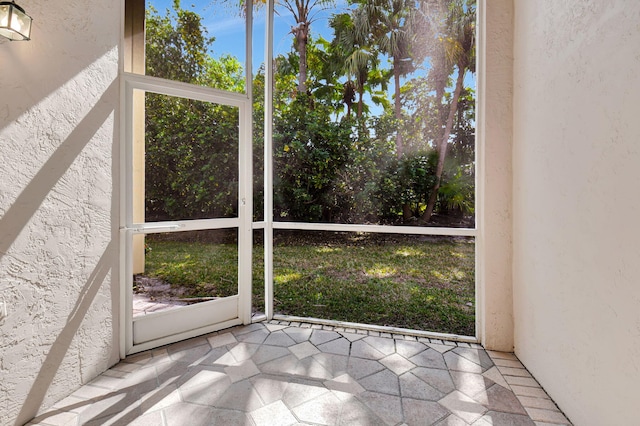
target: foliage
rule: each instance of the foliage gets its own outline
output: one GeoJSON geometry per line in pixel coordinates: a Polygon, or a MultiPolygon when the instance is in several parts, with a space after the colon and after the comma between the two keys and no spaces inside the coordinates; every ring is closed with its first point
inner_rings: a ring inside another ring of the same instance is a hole
{"type": "MultiPolygon", "coordinates": [[[[464,84],[467,71],[473,71],[475,60],[474,35],[475,7],[474,0],[386,1],[352,1],[348,9],[329,19],[335,35],[329,41],[311,34],[312,10],[325,8],[331,1],[277,2],[277,11],[290,13],[295,22],[290,53],[275,57],[274,124],[274,216],[277,220],[318,221],[348,223],[407,223],[424,224],[444,215],[474,218],[475,93],[464,84]]],[[[147,220],[234,216],[237,212],[237,188],[238,122],[237,109],[206,103],[150,94],[146,96],[146,190],[147,220]]],[[[181,9],[179,0],[162,16],[152,8],[147,14],[147,74],[235,92],[245,91],[244,70],[237,59],[229,55],[212,58],[216,40],[208,35],[197,13],[181,9]]],[[[264,65],[253,75],[254,218],[261,219],[263,206],[264,65]]]]}
{"type": "MultiPolygon", "coordinates": [[[[237,162],[239,117],[237,108],[155,94],[147,92],[145,103],[146,142],[145,151],[145,174],[146,214],[147,220],[190,219],[233,216],[237,214],[238,174],[237,162]]],[[[208,38],[198,15],[193,12],[182,10],[176,0],[173,12],[167,11],[166,16],[161,17],[153,10],[148,12],[146,24],[148,36],[146,63],[147,73],[159,77],[224,88],[233,91],[244,91],[244,81],[242,68],[237,59],[230,56],[224,56],[217,60],[205,54],[213,42],[213,38],[208,38]]]]}
{"type": "Polygon", "coordinates": [[[298,95],[290,105],[279,113],[276,119],[276,129],[274,133],[274,162],[277,173],[274,180],[275,216],[289,220],[318,221],[322,219],[327,220],[331,215],[330,190],[339,173],[345,166],[349,158],[349,151],[352,145],[351,129],[347,122],[327,122],[327,116],[331,112],[319,105],[313,110],[308,110],[309,99],[304,95],[298,95]]]}
{"type": "Polygon", "coordinates": [[[434,150],[420,151],[408,154],[399,159],[395,159],[390,162],[381,177],[375,194],[380,210],[380,215],[383,220],[392,223],[398,222],[404,214],[403,209],[407,206],[412,210],[412,217],[417,217],[425,207],[434,183],[434,172],[437,160],[437,156],[434,150]]]}

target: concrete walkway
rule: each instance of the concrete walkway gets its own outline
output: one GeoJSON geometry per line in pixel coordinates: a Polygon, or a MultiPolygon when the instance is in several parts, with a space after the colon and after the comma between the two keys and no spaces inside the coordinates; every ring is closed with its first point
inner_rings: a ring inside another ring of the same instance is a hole
{"type": "Polygon", "coordinates": [[[478,345],[304,323],[272,321],[233,328],[131,356],[55,405],[52,409],[33,420],[29,425],[257,425],[441,425],[462,426],[571,424],[513,354],[486,351],[478,345]]]}

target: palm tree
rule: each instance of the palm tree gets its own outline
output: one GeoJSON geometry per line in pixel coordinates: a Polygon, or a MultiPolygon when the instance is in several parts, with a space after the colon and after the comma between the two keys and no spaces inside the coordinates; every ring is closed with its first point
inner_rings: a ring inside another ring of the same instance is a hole
{"type": "MultiPolygon", "coordinates": [[[[473,72],[475,65],[475,0],[444,0],[441,4],[440,10],[445,12],[442,22],[441,30],[437,37],[439,42],[436,46],[439,51],[434,57],[433,65],[431,70],[436,86],[436,94],[439,100],[444,99],[444,87],[441,82],[455,70],[457,74],[455,86],[450,102],[442,136],[436,142],[436,148],[438,155],[435,177],[435,185],[431,192],[423,217],[423,221],[430,221],[441,184],[449,140],[458,108],[459,99],[463,88],[465,75],[467,71],[473,72]]],[[[447,110],[441,107],[441,111],[447,110]]]]}
{"type": "Polygon", "coordinates": [[[358,103],[357,117],[361,119],[364,109],[364,93],[367,88],[367,83],[373,75],[376,84],[382,84],[381,78],[375,79],[378,74],[377,69],[379,62],[378,53],[375,49],[371,36],[355,30],[354,23],[351,15],[346,13],[333,16],[330,25],[334,30],[334,39],[332,42],[332,49],[339,58],[340,63],[343,64],[343,72],[345,72],[348,80],[345,87],[352,88],[357,92],[358,96],[357,105],[358,103]],[[355,84],[352,82],[355,77],[355,84]]]}
{"type": "MultiPolygon", "coordinates": [[[[392,63],[392,72],[394,80],[394,114],[396,119],[400,124],[402,117],[400,93],[400,78],[412,72],[423,62],[426,52],[422,47],[426,45],[424,36],[427,32],[423,29],[427,23],[416,7],[416,2],[412,0],[358,0],[359,7],[353,11],[353,23],[354,39],[365,40],[370,37],[376,45],[377,51],[388,56],[392,63]]],[[[399,157],[403,155],[404,149],[401,133],[399,130],[396,134],[396,152],[399,157]]]]}
{"type": "MultiPolygon", "coordinates": [[[[275,0],[276,7],[275,12],[279,14],[278,9],[278,5],[288,11],[294,19],[295,23],[291,28],[291,32],[294,37],[294,45],[298,55],[298,92],[306,95],[307,89],[307,46],[309,42],[309,35],[311,25],[315,19],[315,14],[318,10],[322,10],[334,3],[333,0],[283,0],[281,1],[275,0]]],[[[245,0],[240,0],[239,4],[241,12],[246,15],[246,8],[249,3],[245,0]]],[[[260,8],[266,4],[266,0],[254,0],[252,5],[256,8],[260,8]]]]}
{"type": "Polygon", "coordinates": [[[294,36],[295,47],[299,57],[298,92],[306,95],[307,89],[307,47],[309,40],[309,35],[311,24],[315,20],[314,15],[315,11],[323,9],[334,2],[331,0],[284,0],[279,3],[284,9],[290,12],[295,21],[295,25],[292,26],[291,32],[294,36]]]}

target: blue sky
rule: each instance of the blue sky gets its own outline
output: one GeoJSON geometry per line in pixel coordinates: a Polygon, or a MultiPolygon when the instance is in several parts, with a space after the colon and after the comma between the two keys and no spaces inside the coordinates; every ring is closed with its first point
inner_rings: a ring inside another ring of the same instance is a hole
{"type": "MultiPolygon", "coordinates": [[[[245,68],[245,42],[244,19],[239,13],[235,5],[239,3],[234,0],[196,0],[186,1],[182,0],[181,4],[182,8],[194,11],[202,17],[203,25],[207,28],[209,35],[217,38],[212,47],[212,56],[218,57],[224,54],[230,54],[239,59],[245,68]]],[[[291,33],[291,28],[295,23],[292,16],[280,16],[276,13],[274,17],[274,55],[291,51],[293,37],[291,33]]],[[[328,26],[330,15],[347,10],[347,4],[346,0],[337,0],[331,10],[321,10],[315,13],[311,28],[312,37],[322,36],[326,39],[331,40],[333,36],[333,30],[328,26]]],[[[265,19],[265,11],[263,7],[254,13],[253,34],[253,67],[254,73],[264,61],[265,19]]],[[[152,4],[163,16],[166,9],[172,9],[173,0],[146,0],[147,7],[152,4]]],[[[467,73],[464,86],[476,88],[475,75],[467,73]]],[[[390,96],[393,92],[393,81],[388,86],[390,96]]],[[[422,69],[417,75],[425,73],[422,69]]],[[[284,10],[277,6],[275,10],[284,10]]]]}
{"type": "MultiPolygon", "coordinates": [[[[238,58],[244,65],[245,59],[245,43],[244,20],[231,5],[233,0],[226,2],[207,0],[203,1],[194,0],[181,2],[182,8],[196,12],[201,16],[210,36],[214,36],[216,40],[213,44],[213,56],[218,57],[224,54],[230,54],[238,58]]],[[[293,17],[283,17],[276,14],[274,18],[274,54],[290,52],[292,42],[291,27],[294,23],[293,17]]],[[[263,61],[264,57],[265,22],[265,9],[254,12],[253,37],[253,67],[255,71],[263,61]]],[[[311,25],[312,36],[316,38],[320,35],[327,39],[332,39],[333,32],[328,26],[329,16],[338,9],[343,9],[347,6],[345,1],[338,1],[332,10],[318,12],[315,16],[316,20],[311,25]]],[[[152,5],[164,16],[166,9],[172,9],[173,0],[147,0],[147,6],[152,5]]]]}

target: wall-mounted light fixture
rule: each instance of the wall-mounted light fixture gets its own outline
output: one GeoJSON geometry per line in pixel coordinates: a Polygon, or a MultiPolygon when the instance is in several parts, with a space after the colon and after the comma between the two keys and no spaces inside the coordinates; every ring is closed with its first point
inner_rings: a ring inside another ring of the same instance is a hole
{"type": "Polygon", "coordinates": [[[5,37],[12,41],[23,40],[30,40],[32,18],[26,14],[23,8],[18,5],[13,1],[0,1],[0,35],[5,37]]]}

